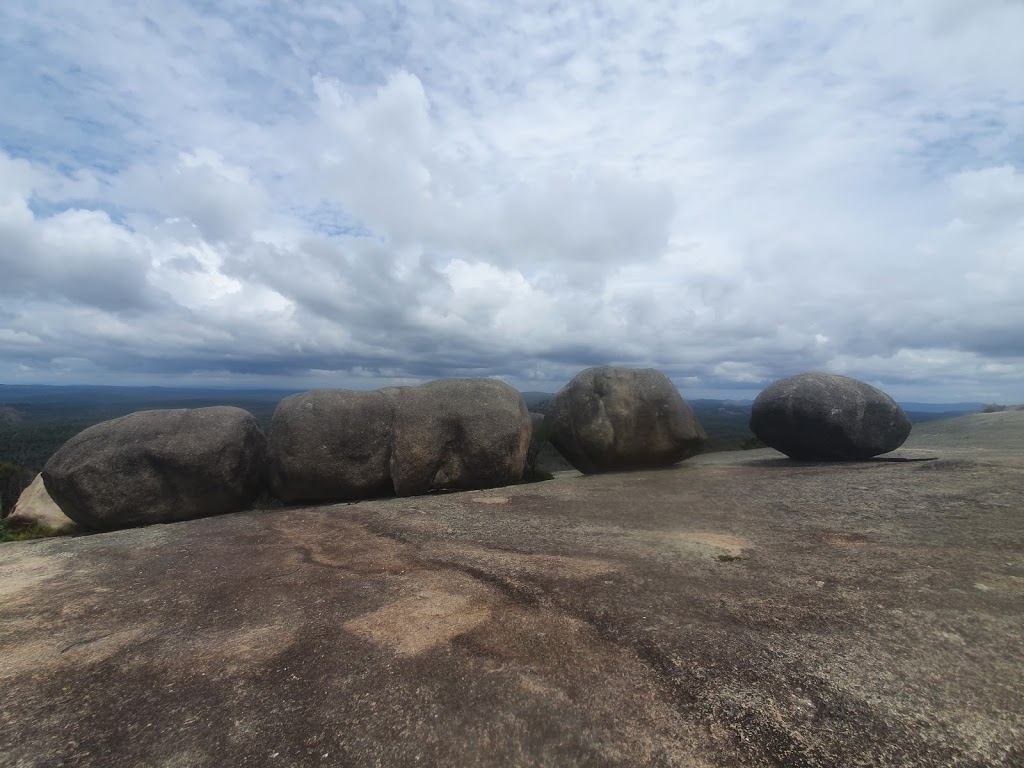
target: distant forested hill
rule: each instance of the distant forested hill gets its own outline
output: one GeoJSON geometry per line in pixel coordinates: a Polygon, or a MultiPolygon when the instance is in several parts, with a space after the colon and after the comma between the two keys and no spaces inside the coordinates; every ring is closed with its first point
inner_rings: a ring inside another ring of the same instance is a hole
{"type": "Polygon", "coordinates": [[[546,413],[549,404],[554,395],[550,393],[529,391],[521,393],[530,411],[537,413],[546,413]]]}
{"type": "Polygon", "coordinates": [[[950,414],[954,414],[962,415],[968,413],[975,413],[980,411],[985,407],[984,403],[973,402],[939,403],[901,402],[900,405],[908,414],[912,412],[919,413],[936,413],[941,414],[946,418],[950,414]]]}
{"type": "Polygon", "coordinates": [[[49,458],[66,440],[91,425],[140,410],[201,407],[215,405],[229,405],[243,408],[251,412],[268,428],[273,411],[280,399],[294,392],[289,390],[243,390],[146,387],[52,386],[0,385],[0,463],[12,463],[38,472],[49,458]]]}

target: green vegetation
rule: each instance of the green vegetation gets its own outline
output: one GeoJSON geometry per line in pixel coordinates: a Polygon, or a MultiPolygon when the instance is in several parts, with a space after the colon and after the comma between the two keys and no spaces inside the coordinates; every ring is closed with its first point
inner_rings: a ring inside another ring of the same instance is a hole
{"type": "Polygon", "coordinates": [[[988,404],[979,412],[984,413],[994,413],[1010,411],[1020,411],[1024,410],[1024,405],[1011,406],[998,404],[988,404]]]}
{"type": "Polygon", "coordinates": [[[30,485],[36,473],[22,466],[11,463],[0,463],[0,518],[6,517],[13,508],[24,489],[30,485]]]}
{"type": "Polygon", "coordinates": [[[28,540],[53,537],[62,535],[61,531],[47,527],[35,525],[23,526],[17,526],[11,525],[7,520],[0,520],[0,543],[28,540]]]}
{"type": "Polygon", "coordinates": [[[12,426],[0,426],[0,460],[20,466],[36,473],[42,468],[53,453],[66,441],[90,424],[75,420],[70,422],[28,421],[12,426]]]}
{"type": "Polygon", "coordinates": [[[205,394],[187,397],[181,391],[171,390],[167,399],[160,399],[159,395],[139,388],[111,389],[97,388],[103,392],[99,395],[91,389],[84,395],[78,392],[65,392],[59,388],[54,393],[43,387],[26,388],[0,387],[0,461],[18,465],[36,474],[63,443],[89,426],[140,410],[202,407],[216,405],[230,405],[244,408],[256,416],[265,430],[269,427],[274,408],[286,392],[249,393],[243,391],[205,394]],[[19,393],[23,399],[4,404],[3,397],[19,393]],[[20,394],[22,389],[31,389],[30,394],[20,394]]]}
{"type": "Polygon", "coordinates": [[[735,402],[708,400],[693,400],[690,405],[709,438],[703,448],[704,453],[754,449],[766,447],[764,443],[757,439],[749,429],[750,405],[735,402]]]}

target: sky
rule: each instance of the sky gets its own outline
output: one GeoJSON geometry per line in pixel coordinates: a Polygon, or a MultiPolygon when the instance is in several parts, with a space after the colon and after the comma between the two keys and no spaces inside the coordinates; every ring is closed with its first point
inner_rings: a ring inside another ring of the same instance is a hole
{"type": "Polygon", "coordinates": [[[603,364],[659,368],[689,397],[750,398],[776,378],[814,369],[854,376],[905,400],[1024,403],[1024,0],[779,0],[499,2],[480,0],[376,2],[4,0],[0,10],[0,382],[376,388],[449,376],[497,376],[524,390],[555,391],[584,367],[603,364]]]}

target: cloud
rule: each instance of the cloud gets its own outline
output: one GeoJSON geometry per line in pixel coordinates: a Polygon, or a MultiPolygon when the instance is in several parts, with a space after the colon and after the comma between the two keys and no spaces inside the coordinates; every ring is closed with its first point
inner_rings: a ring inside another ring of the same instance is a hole
{"type": "Polygon", "coordinates": [[[45,175],[23,161],[14,161],[0,153],[0,272],[5,276],[0,285],[0,295],[49,299],[60,302],[68,301],[113,309],[141,308],[155,300],[156,296],[146,283],[146,272],[149,262],[145,241],[113,223],[104,211],[71,208],[49,216],[37,217],[30,207],[29,200],[36,187],[44,183],[45,175]]]}
{"type": "Polygon", "coordinates": [[[590,7],[466,0],[449,9],[409,3],[339,9],[335,4],[150,3],[142,13],[99,0],[88,7],[58,0],[0,10],[0,103],[7,105],[0,119],[0,379],[243,381],[368,385],[448,375],[497,375],[532,389],[554,389],[586,364],[610,363],[662,367],[692,394],[752,394],[773,378],[808,369],[844,371],[918,397],[1024,400],[1024,143],[1024,52],[1014,31],[1024,22],[1024,5],[1014,0],[911,6],[852,0],[817,7],[781,0],[756,5],[598,2],[590,7]]]}
{"type": "Polygon", "coordinates": [[[200,148],[193,152],[182,152],[170,163],[160,166],[141,164],[132,167],[115,177],[109,197],[123,208],[130,209],[137,215],[144,214],[158,224],[169,219],[185,219],[196,227],[198,236],[208,241],[230,240],[248,236],[262,225],[269,201],[264,190],[252,177],[248,168],[226,162],[220,154],[212,150],[200,148]]]}

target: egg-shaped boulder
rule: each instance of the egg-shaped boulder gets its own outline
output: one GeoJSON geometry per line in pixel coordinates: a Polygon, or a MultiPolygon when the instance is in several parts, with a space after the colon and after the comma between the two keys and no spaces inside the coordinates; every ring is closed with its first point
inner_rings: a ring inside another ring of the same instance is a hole
{"type": "Polygon", "coordinates": [[[395,405],[395,418],[390,469],[395,493],[399,496],[417,495],[437,490],[476,489],[502,486],[519,482],[522,477],[532,429],[528,410],[521,393],[497,379],[465,378],[436,380],[406,389],[389,388],[387,395],[395,405]]]}
{"type": "Polygon", "coordinates": [[[240,408],[219,406],[206,408],[141,411],[89,427],[65,443],[46,464],[41,474],[46,490],[65,515],[89,530],[109,530],[158,523],[174,522],[243,510],[252,504],[265,485],[266,439],[255,416],[240,408]]]}
{"type": "Polygon", "coordinates": [[[666,375],[654,369],[636,369],[603,366],[586,369],[578,374],[552,398],[545,421],[550,427],[550,441],[564,458],[580,471],[589,474],[610,471],[662,467],[673,464],[699,453],[707,437],[692,409],[666,375]]]}
{"type": "Polygon", "coordinates": [[[794,459],[813,461],[863,460],[892,451],[904,443],[911,431],[911,422],[901,407],[888,395],[867,383],[844,376],[815,372],[784,378],[773,383],[758,395],[753,404],[750,425],[751,431],[766,444],[794,459]]]}
{"type": "Polygon", "coordinates": [[[394,417],[392,401],[383,392],[337,389],[317,389],[285,397],[280,401],[272,417],[268,446],[269,462],[269,487],[272,495],[286,503],[344,501],[391,494],[392,488],[389,468],[394,417]]]}

